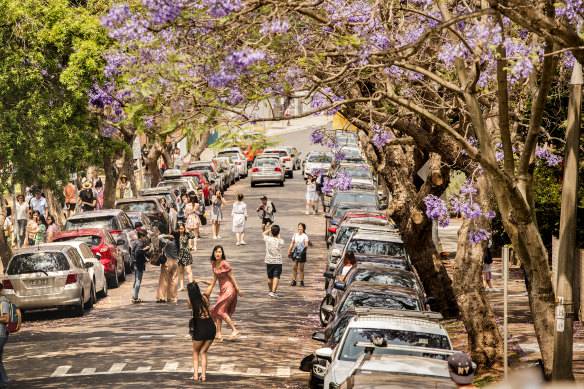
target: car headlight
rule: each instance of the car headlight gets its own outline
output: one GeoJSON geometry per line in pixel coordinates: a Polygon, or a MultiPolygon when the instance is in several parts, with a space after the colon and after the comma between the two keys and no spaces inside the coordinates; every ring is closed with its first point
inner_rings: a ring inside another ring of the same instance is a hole
{"type": "Polygon", "coordinates": [[[326,366],[323,366],[319,364],[314,364],[313,367],[313,374],[318,376],[320,377],[324,377],[326,374],[327,369],[326,366]]]}

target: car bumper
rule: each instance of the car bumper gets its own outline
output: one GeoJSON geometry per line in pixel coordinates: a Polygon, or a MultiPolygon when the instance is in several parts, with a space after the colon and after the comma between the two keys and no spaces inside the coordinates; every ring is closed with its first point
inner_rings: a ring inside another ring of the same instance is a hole
{"type": "Polygon", "coordinates": [[[262,175],[256,175],[252,174],[250,178],[252,183],[267,182],[279,182],[284,181],[284,176],[283,178],[281,174],[275,175],[276,174],[262,175]]]}
{"type": "Polygon", "coordinates": [[[78,285],[68,285],[59,293],[42,295],[28,296],[19,296],[6,290],[5,295],[8,299],[11,302],[22,309],[42,309],[59,307],[64,306],[78,305],[81,290],[78,285]]]}

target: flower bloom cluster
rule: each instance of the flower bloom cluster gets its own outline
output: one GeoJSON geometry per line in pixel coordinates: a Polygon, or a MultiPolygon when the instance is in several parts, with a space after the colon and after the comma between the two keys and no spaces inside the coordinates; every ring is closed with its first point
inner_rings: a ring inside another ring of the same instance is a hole
{"type": "Polygon", "coordinates": [[[351,177],[352,179],[351,173],[339,172],[335,178],[331,179],[325,177],[323,180],[322,193],[328,193],[332,192],[335,188],[341,191],[346,191],[351,189],[351,177]]]}
{"type": "MultiPolygon", "coordinates": [[[[535,152],[536,157],[542,160],[545,160],[548,166],[557,166],[563,161],[562,157],[559,156],[554,154],[547,148],[537,146],[535,152]]],[[[539,161],[536,161],[536,165],[539,166],[539,161]]]]}
{"type": "Polygon", "coordinates": [[[393,135],[389,132],[387,131],[377,124],[375,124],[372,128],[374,132],[374,134],[372,138],[372,142],[374,143],[375,147],[380,148],[384,147],[391,138],[393,135]]]}
{"type": "Polygon", "coordinates": [[[449,225],[450,220],[446,204],[443,200],[434,195],[428,195],[424,200],[426,207],[426,214],[428,218],[434,220],[438,220],[439,226],[441,227],[445,227],[449,225]]]}

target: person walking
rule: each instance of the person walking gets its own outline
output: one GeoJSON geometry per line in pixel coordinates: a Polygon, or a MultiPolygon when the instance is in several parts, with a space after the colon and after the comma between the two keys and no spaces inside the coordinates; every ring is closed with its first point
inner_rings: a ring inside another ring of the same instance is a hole
{"type": "Polygon", "coordinates": [[[219,235],[220,225],[223,219],[222,214],[222,205],[227,205],[227,202],[224,200],[220,190],[217,190],[212,198],[212,202],[211,215],[212,225],[213,239],[222,239],[219,235]]]}
{"type": "Polygon", "coordinates": [[[236,236],[236,245],[246,245],[246,242],[244,241],[245,235],[245,229],[247,218],[247,208],[245,203],[243,202],[244,196],[242,193],[237,193],[237,201],[233,205],[232,211],[233,225],[232,229],[236,236]]]}
{"type": "Polygon", "coordinates": [[[8,339],[9,334],[6,329],[9,320],[10,305],[8,299],[4,295],[3,286],[0,282],[0,310],[1,314],[0,319],[0,388],[9,388],[9,383],[6,371],[4,366],[3,359],[3,355],[4,347],[8,339]]]}
{"type": "Polygon", "coordinates": [[[256,211],[258,215],[262,220],[262,232],[270,228],[270,225],[274,223],[274,218],[275,208],[272,202],[268,200],[267,196],[265,195],[260,198],[261,202],[256,211]]]}
{"type": "Polygon", "coordinates": [[[212,281],[201,281],[210,286],[208,290],[212,291],[217,280],[219,281],[220,291],[216,304],[210,311],[212,317],[216,324],[217,332],[215,338],[221,340],[223,339],[221,332],[221,325],[223,319],[232,330],[231,335],[226,339],[231,340],[240,336],[240,334],[236,329],[231,318],[235,311],[237,303],[237,296],[243,296],[243,292],[239,288],[232,273],[232,267],[227,263],[224,250],[222,246],[218,245],[212,250],[211,260],[214,276],[212,281]]]}
{"type": "Polygon", "coordinates": [[[298,232],[294,234],[288,251],[288,257],[293,260],[293,279],[290,286],[297,286],[297,280],[298,267],[300,271],[299,274],[300,281],[299,286],[304,287],[304,267],[306,260],[307,246],[312,246],[312,243],[306,234],[306,225],[303,223],[298,223],[298,232]]]}
{"type": "Polygon", "coordinates": [[[200,222],[199,214],[200,206],[196,193],[192,192],[189,195],[189,202],[186,204],[184,212],[186,219],[186,228],[189,233],[191,237],[187,245],[191,249],[197,251],[198,238],[197,239],[200,222]]]}
{"type": "Polygon", "coordinates": [[[32,213],[32,217],[28,220],[26,228],[25,245],[25,247],[34,245],[34,239],[35,233],[32,231],[37,231],[38,226],[37,222],[39,213],[38,214],[38,211],[32,213]]]}
{"type": "Polygon", "coordinates": [[[178,285],[178,278],[177,280],[178,270],[179,243],[175,238],[173,234],[159,235],[160,243],[164,249],[164,253],[167,259],[165,263],[161,264],[161,268],[156,298],[158,303],[162,303],[166,302],[177,303],[178,301],[177,293],[178,285]]]}
{"type": "Polygon", "coordinates": [[[189,323],[189,331],[193,344],[193,360],[194,374],[190,379],[195,380],[206,381],[207,363],[207,352],[214,340],[216,335],[216,327],[210,313],[210,297],[211,291],[208,287],[205,292],[201,293],[198,285],[199,279],[194,282],[187,283],[188,305],[192,312],[192,317],[189,323]],[[201,368],[201,375],[199,378],[199,357],[201,368]]]}
{"type": "Polygon", "coordinates": [[[47,224],[45,219],[43,215],[42,215],[37,211],[33,211],[33,218],[36,224],[36,228],[30,230],[30,233],[33,234],[33,245],[35,245],[46,242],[46,238],[47,224]]]}
{"type": "Polygon", "coordinates": [[[265,259],[268,281],[269,293],[267,294],[271,297],[278,297],[277,289],[282,270],[282,252],[285,242],[280,236],[280,227],[277,225],[273,225],[262,233],[266,248],[265,259]]]}
{"type": "Polygon", "coordinates": [[[174,150],[174,156],[173,154],[174,162],[174,169],[176,169],[181,170],[182,168],[183,163],[183,159],[180,154],[180,148],[176,147],[174,150]]]}
{"type": "Polygon", "coordinates": [[[483,274],[484,280],[483,284],[486,292],[499,292],[499,289],[493,286],[492,281],[492,275],[491,266],[493,261],[492,256],[490,251],[491,241],[489,240],[487,247],[485,251],[483,262],[483,274]]]}
{"type": "Polygon", "coordinates": [[[150,249],[150,245],[147,245],[148,237],[148,233],[144,230],[137,231],[138,241],[134,248],[135,256],[135,260],[134,265],[135,275],[133,287],[132,299],[132,303],[141,303],[142,301],[139,297],[139,292],[143,276],[146,269],[147,255],[148,250],[150,249]]]}
{"type": "Polygon", "coordinates": [[[121,175],[119,185],[118,183],[119,194],[119,198],[121,199],[128,198],[132,197],[132,193],[131,186],[130,182],[128,180],[126,175],[121,175]]]}
{"type": "Polygon", "coordinates": [[[317,171],[314,179],[315,185],[315,195],[316,193],[315,202],[315,212],[318,213],[319,203],[323,203],[322,204],[323,213],[326,212],[324,201],[324,193],[322,192],[323,182],[323,176],[321,172],[317,171]]]}
{"type": "Polygon", "coordinates": [[[104,188],[101,179],[97,179],[99,180],[95,181],[94,188],[96,195],[96,205],[95,210],[99,210],[103,209],[104,195],[104,188]]]}
{"type": "Polygon", "coordinates": [[[41,190],[39,187],[35,192],[35,197],[30,200],[30,207],[31,211],[38,211],[40,215],[41,215],[46,218],[48,215],[48,204],[45,198],[41,196],[41,190]]]}
{"type": "Polygon", "coordinates": [[[24,197],[21,193],[17,197],[17,201],[14,214],[15,218],[15,224],[17,228],[17,233],[13,242],[21,247],[25,245],[26,235],[26,231],[28,219],[29,206],[24,201],[24,197]]]}
{"type": "Polygon", "coordinates": [[[316,210],[315,206],[315,202],[317,198],[316,191],[316,184],[313,179],[312,175],[308,174],[308,178],[306,184],[306,193],[305,197],[306,201],[306,210],[305,215],[314,214],[316,210]]]}
{"type": "Polygon", "coordinates": [[[53,242],[54,238],[58,235],[59,229],[55,222],[54,218],[50,213],[46,219],[47,225],[48,225],[46,233],[46,241],[49,243],[53,242]]]}
{"type": "Polygon", "coordinates": [[[76,204],[77,204],[76,193],[76,188],[73,180],[70,180],[68,184],[64,187],[63,192],[65,197],[66,215],[67,220],[71,215],[75,214],[76,204]]]}
{"type": "Polygon", "coordinates": [[[178,243],[179,252],[178,263],[179,291],[184,291],[184,275],[186,271],[189,282],[193,282],[193,277],[191,265],[192,265],[193,259],[191,252],[189,248],[189,241],[193,239],[197,240],[194,235],[186,229],[185,225],[181,223],[178,226],[178,231],[175,235],[175,239],[178,243]]]}
{"type": "Polygon", "coordinates": [[[178,222],[181,223],[186,223],[185,208],[188,202],[188,197],[186,193],[182,193],[177,200],[177,206],[178,222]]]}
{"type": "Polygon", "coordinates": [[[79,203],[83,212],[91,211],[95,210],[96,205],[98,200],[95,198],[93,190],[89,181],[83,182],[83,189],[79,195],[79,203]]]}
{"type": "Polygon", "coordinates": [[[474,381],[474,370],[471,358],[466,353],[460,352],[456,352],[448,357],[447,361],[450,378],[454,382],[458,389],[469,388],[477,387],[471,383],[474,381]]]}
{"type": "MultiPolygon", "coordinates": [[[[199,218],[201,222],[200,228],[202,228],[202,226],[207,224],[206,216],[205,212],[206,212],[206,203],[203,189],[200,185],[197,189],[197,195],[199,202],[200,207],[199,210],[199,218]]],[[[199,228],[199,233],[197,234],[197,238],[200,239],[201,238],[200,234],[200,230],[199,228]]]]}

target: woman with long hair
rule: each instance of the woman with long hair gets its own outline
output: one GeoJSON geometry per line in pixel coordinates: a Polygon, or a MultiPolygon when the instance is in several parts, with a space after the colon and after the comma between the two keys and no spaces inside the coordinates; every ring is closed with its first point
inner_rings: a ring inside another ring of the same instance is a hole
{"type": "Polygon", "coordinates": [[[131,185],[126,175],[121,175],[120,181],[118,186],[119,192],[119,198],[121,199],[128,198],[132,197],[132,194],[131,185]]]}
{"type": "Polygon", "coordinates": [[[298,232],[294,234],[288,251],[288,257],[293,260],[293,279],[290,286],[297,286],[297,280],[298,267],[299,269],[299,286],[304,287],[304,268],[306,261],[307,246],[312,246],[312,243],[306,234],[306,225],[303,223],[298,223],[298,232]]]}
{"type": "Polygon", "coordinates": [[[189,248],[189,240],[196,238],[193,234],[186,230],[185,224],[180,223],[178,227],[178,232],[174,234],[175,236],[175,240],[178,241],[179,252],[178,263],[179,291],[184,291],[184,275],[186,271],[189,282],[193,282],[193,277],[192,270],[191,266],[193,261],[192,255],[189,248]]]}
{"type": "Polygon", "coordinates": [[[33,219],[35,219],[36,224],[36,228],[31,230],[29,233],[34,234],[33,243],[35,245],[46,242],[47,223],[44,216],[37,211],[33,211],[33,219]]]}
{"type": "Polygon", "coordinates": [[[219,280],[220,292],[216,303],[210,312],[212,317],[216,324],[216,334],[215,339],[222,340],[221,329],[222,320],[225,321],[232,331],[231,335],[226,339],[231,340],[240,336],[240,334],[236,329],[231,318],[234,313],[236,308],[238,295],[243,297],[243,292],[239,289],[232,273],[231,266],[227,263],[225,253],[222,246],[218,245],[214,247],[210,258],[213,268],[214,277],[212,281],[200,281],[209,285],[208,290],[212,290],[217,280],[219,280]]]}
{"type": "Polygon", "coordinates": [[[222,208],[221,210],[222,205],[227,205],[227,203],[224,199],[219,189],[217,189],[214,196],[212,198],[211,217],[212,225],[213,239],[218,239],[222,238],[219,235],[221,221],[223,220],[222,213],[222,208]]]}
{"type": "Polygon", "coordinates": [[[339,282],[343,282],[346,276],[350,270],[357,262],[353,251],[347,251],[344,256],[343,261],[343,267],[342,272],[339,278],[339,282]]]}
{"type": "Polygon", "coordinates": [[[186,204],[184,212],[186,219],[186,224],[185,226],[188,232],[193,236],[192,240],[195,243],[191,244],[189,239],[189,247],[196,251],[197,247],[198,240],[197,239],[200,222],[199,214],[200,206],[198,198],[195,192],[190,192],[189,195],[189,200],[188,204],[186,204]]]}
{"type": "Polygon", "coordinates": [[[55,222],[54,217],[50,214],[49,213],[46,219],[47,225],[48,225],[46,233],[46,240],[48,243],[52,242],[54,238],[55,238],[59,231],[59,229],[55,222]]]}
{"type": "Polygon", "coordinates": [[[216,328],[210,313],[209,306],[209,298],[211,293],[212,287],[207,288],[202,294],[196,282],[191,282],[187,284],[188,300],[188,305],[192,312],[192,318],[189,324],[189,332],[191,336],[193,344],[193,359],[194,375],[189,379],[196,380],[206,381],[207,361],[207,352],[214,340],[216,335],[216,328]],[[201,377],[198,376],[199,368],[199,356],[201,361],[201,377]]]}

